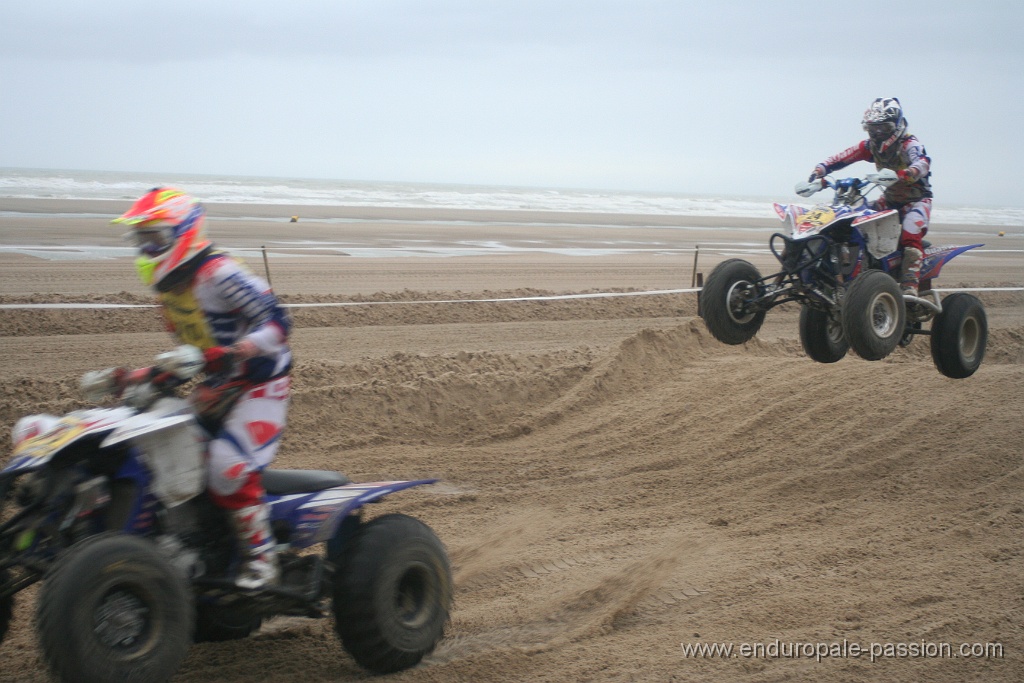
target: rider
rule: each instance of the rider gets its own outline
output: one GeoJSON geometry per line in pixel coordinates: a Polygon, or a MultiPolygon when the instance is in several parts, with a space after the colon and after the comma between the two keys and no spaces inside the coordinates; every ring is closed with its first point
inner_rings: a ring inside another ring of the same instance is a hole
{"type": "Polygon", "coordinates": [[[933,195],[929,181],[931,160],[927,155],[924,147],[916,137],[907,133],[907,122],[898,98],[875,98],[865,112],[861,123],[868,135],[867,139],[817,164],[808,180],[812,181],[858,161],[873,161],[878,169],[888,169],[896,171],[899,181],[887,188],[882,196],[872,204],[876,210],[896,209],[903,223],[899,244],[903,251],[900,282],[903,293],[914,296],[918,294],[920,270],[924,249],[922,240],[928,229],[933,195]]]}
{"type": "Polygon", "coordinates": [[[286,340],[292,324],[266,282],[217,249],[205,235],[205,209],[197,201],[175,188],[157,187],[144,194],[127,212],[113,221],[132,227],[127,236],[138,249],[137,269],[142,281],[156,290],[169,329],[181,341],[203,349],[207,376],[190,397],[211,436],[207,452],[208,494],[214,503],[226,511],[243,559],[235,583],[244,589],[257,589],[278,580],[274,535],[269,522],[260,473],[275,457],[285,423],[290,393],[291,352],[286,340]]]}

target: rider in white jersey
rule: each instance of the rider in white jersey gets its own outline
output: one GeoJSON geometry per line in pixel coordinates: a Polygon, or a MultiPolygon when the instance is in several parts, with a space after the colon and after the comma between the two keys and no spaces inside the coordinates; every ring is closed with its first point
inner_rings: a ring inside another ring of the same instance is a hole
{"type": "Polygon", "coordinates": [[[890,169],[896,171],[900,180],[889,187],[873,207],[877,209],[896,209],[900,215],[902,226],[899,246],[904,250],[900,281],[903,292],[914,296],[918,294],[920,268],[923,258],[923,238],[928,229],[932,202],[932,192],[930,184],[930,159],[922,143],[914,136],[907,133],[907,122],[898,98],[876,98],[865,112],[861,123],[869,138],[817,164],[809,179],[814,180],[858,161],[873,161],[878,169],[890,169]]]}
{"type": "Polygon", "coordinates": [[[192,198],[173,188],[159,187],[148,192],[124,214],[112,222],[131,225],[130,237],[140,252],[136,262],[141,279],[156,290],[169,329],[181,342],[197,346],[205,352],[207,377],[191,395],[201,422],[212,435],[208,447],[208,494],[214,503],[228,512],[243,560],[235,581],[241,588],[256,589],[276,581],[278,572],[274,552],[275,542],[263,496],[260,472],[274,459],[285,423],[290,394],[291,353],[287,342],[291,322],[266,283],[224,253],[218,252],[204,234],[205,209],[192,198]]]}

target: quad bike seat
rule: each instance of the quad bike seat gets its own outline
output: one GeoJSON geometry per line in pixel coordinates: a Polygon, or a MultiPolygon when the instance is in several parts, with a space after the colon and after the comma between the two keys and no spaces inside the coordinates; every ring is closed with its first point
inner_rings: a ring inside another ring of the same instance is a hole
{"type": "Polygon", "coordinates": [[[265,469],[262,473],[262,483],[268,494],[277,495],[284,495],[314,492],[337,486],[352,483],[350,479],[344,475],[336,472],[315,470],[277,469],[265,469]]]}

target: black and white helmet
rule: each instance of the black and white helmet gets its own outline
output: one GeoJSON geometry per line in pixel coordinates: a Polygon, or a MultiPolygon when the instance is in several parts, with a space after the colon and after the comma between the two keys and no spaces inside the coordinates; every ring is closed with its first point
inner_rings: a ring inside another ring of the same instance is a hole
{"type": "Polygon", "coordinates": [[[876,98],[865,112],[862,121],[863,128],[867,132],[872,144],[880,151],[885,151],[906,132],[907,124],[899,99],[893,98],[876,98]]]}

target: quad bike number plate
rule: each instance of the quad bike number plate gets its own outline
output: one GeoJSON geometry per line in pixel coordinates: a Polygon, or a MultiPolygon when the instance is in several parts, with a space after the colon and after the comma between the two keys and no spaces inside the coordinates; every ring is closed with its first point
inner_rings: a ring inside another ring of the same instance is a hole
{"type": "Polygon", "coordinates": [[[835,214],[833,210],[824,208],[816,208],[804,214],[800,217],[800,221],[797,225],[798,230],[802,232],[827,225],[835,219],[835,214]]]}
{"type": "Polygon", "coordinates": [[[39,458],[47,456],[55,452],[83,433],[93,423],[77,418],[65,417],[49,431],[34,437],[27,439],[16,446],[13,451],[13,456],[32,458],[39,458]]]}

